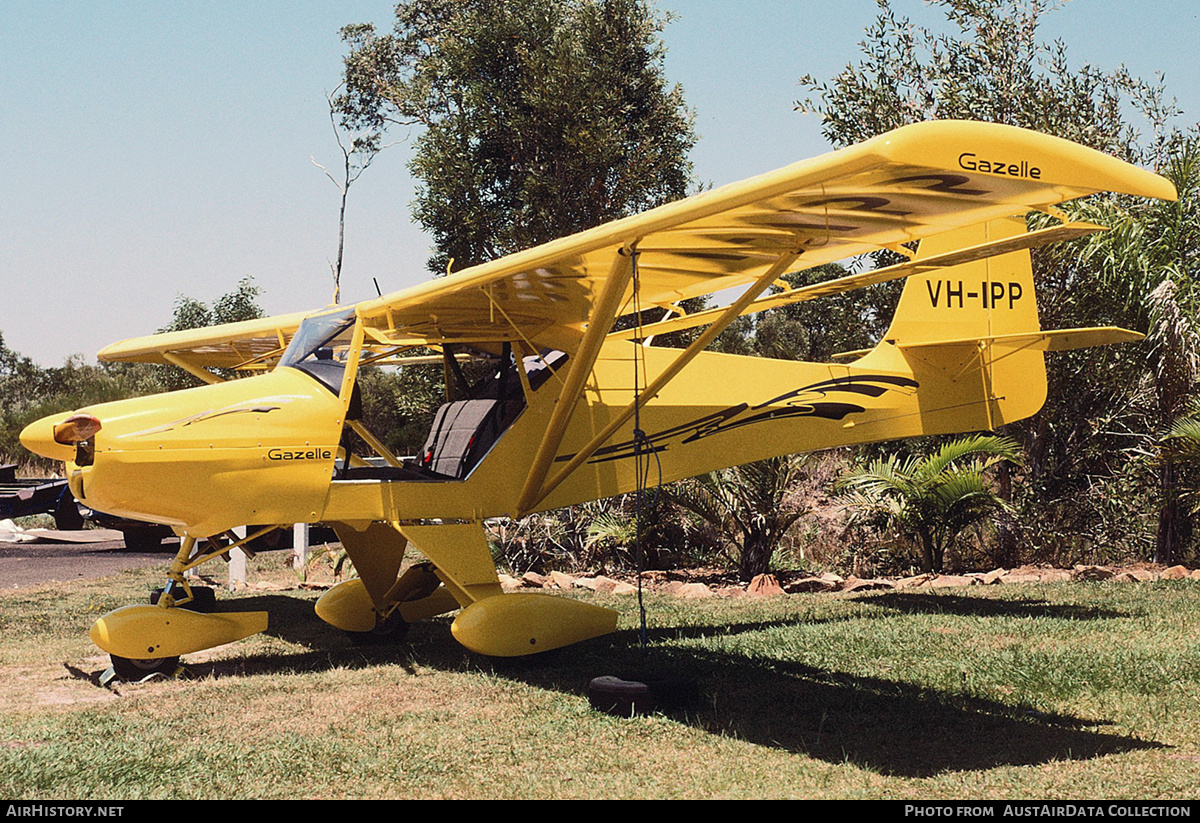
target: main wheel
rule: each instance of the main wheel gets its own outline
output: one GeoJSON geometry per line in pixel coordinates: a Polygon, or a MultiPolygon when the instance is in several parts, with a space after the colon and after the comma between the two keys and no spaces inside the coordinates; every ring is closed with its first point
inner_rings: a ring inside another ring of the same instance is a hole
{"type": "Polygon", "coordinates": [[[113,671],[117,678],[126,683],[139,683],[155,675],[161,675],[168,678],[173,676],[179,667],[179,656],[163,658],[143,659],[133,659],[110,655],[113,671]]]}
{"type": "Polygon", "coordinates": [[[344,632],[354,645],[370,646],[386,645],[401,642],[407,636],[410,624],[401,617],[399,610],[395,610],[384,620],[377,624],[375,628],[366,632],[348,631],[344,632]]]}

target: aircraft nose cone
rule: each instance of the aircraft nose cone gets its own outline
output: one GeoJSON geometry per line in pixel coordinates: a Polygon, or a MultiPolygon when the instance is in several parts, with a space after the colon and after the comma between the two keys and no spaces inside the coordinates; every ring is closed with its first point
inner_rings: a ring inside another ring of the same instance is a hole
{"type": "Polygon", "coordinates": [[[76,450],[73,443],[66,444],[55,441],[55,426],[62,423],[71,415],[60,413],[45,417],[30,424],[24,428],[20,435],[20,440],[24,447],[34,453],[53,460],[66,461],[74,459],[76,450]]]}

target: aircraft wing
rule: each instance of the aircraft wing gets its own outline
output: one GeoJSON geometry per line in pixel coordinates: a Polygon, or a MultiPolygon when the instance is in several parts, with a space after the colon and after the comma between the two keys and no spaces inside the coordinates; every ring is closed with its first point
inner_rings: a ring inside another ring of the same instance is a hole
{"type": "MultiPolygon", "coordinates": [[[[636,282],[639,308],[670,308],[679,301],[752,283],[781,261],[793,272],[1000,217],[1053,210],[1058,203],[1103,191],[1174,200],[1175,188],[1166,179],[1075,143],[1009,126],[961,121],[933,121],[906,126],[863,143],[625,218],[357,305],[366,322],[368,346],[379,348],[455,343],[483,345],[506,341],[534,350],[545,345],[573,353],[580,344],[607,280],[624,257],[636,250],[636,270],[616,299],[615,317],[630,312],[636,282]]],[[[120,342],[101,351],[100,359],[174,362],[179,359],[200,366],[229,366],[247,362],[268,363],[304,315],[288,316],[120,342]]]]}
{"type": "Polygon", "coordinates": [[[170,363],[179,357],[198,367],[235,368],[252,368],[259,363],[263,369],[273,364],[286,346],[299,324],[310,313],[300,312],[291,314],[158,334],[126,340],[108,346],[98,354],[99,360],[158,363],[170,363]]]}

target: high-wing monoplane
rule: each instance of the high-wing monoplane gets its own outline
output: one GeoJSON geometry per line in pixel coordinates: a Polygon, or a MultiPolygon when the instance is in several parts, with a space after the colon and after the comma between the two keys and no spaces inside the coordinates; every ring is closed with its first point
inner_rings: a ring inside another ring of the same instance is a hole
{"type": "Polygon", "coordinates": [[[485,519],[525,515],[628,492],[638,486],[638,462],[651,456],[663,483],[782,454],[899,438],[992,429],[1037,413],[1046,398],[1044,352],[1140,339],[1139,333],[1113,328],[1041,330],[1028,250],[1103,229],[1068,219],[1057,204],[1103,191],[1174,200],[1174,186],[1157,175],[1061,139],[1000,125],[945,121],[912,125],[847,148],[354,305],[127,340],[102,350],[101,360],[176,364],[207,385],[52,415],[27,427],[21,441],[37,454],[65,461],[74,496],[95,509],[173,527],[183,539],[157,603],[122,607],[98,619],[90,635],[125,670],[172,668],[178,657],[265,630],[264,612],[205,613],[184,572],[236,545],[216,538],[243,524],[331,523],[359,574],[319,599],[317,615],[348,632],[369,632],[458,610],[451,632],[464,646],[486,655],[513,656],[540,652],[612,632],[617,613],[586,602],[545,594],[503,594],[485,535],[485,519]],[[746,314],[900,279],[906,281],[890,328],[878,345],[836,363],[793,362],[706,351],[729,323],[746,314]],[[427,362],[431,351],[443,362],[448,392],[418,456],[396,456],[362,423],[358,376],[367,368],[427,362]],[[792,289],[782,275],[884,249],[895,251],[901,263],[792,289]],[[683,300],[719,293],[739,295],[726,306],[687,313],[683,300]],[[655,336],[686,328],[702,330],[685,349],[652,345],[655,336]],[[466,380],[459,360],[468,354],[488,362],[484,379],[466,380]],[[371,459],[356,458],[341,444],[352,430],[375,451],[371,459]],[[401,569],[408,543],[429,561],[401,569]]]}

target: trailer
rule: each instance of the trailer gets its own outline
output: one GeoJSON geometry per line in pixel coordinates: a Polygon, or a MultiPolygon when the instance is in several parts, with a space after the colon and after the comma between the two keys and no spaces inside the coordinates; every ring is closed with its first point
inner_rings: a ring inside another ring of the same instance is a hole
{"type": "Polygon", "coordinates": [[[84,529],[88,521],[103,528],[121,531],[127,548],[140,551],[151,551],[160,547],[163,540],[173,535],[172,530],[165,526],[118,518],[81,506],[74,497],[65,478],[27,479],[16,478],[16,465],[0,465],[0,520],[43,514],[53,515],[56,529],[60,531],[76,531],[84,529]]]}
{"type": "Polygon", "coordinates": [[[0,465],[0,519],[10,519],[39,514],[52,514],[58,530],[76,530],[84,528],[84,518],[68,486],[66,478],[32,479],[20,479],[16,477],[16,466],[11,464],[0,465]]]}

